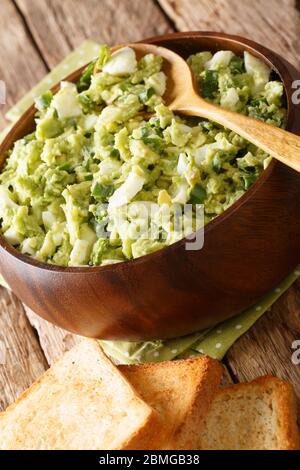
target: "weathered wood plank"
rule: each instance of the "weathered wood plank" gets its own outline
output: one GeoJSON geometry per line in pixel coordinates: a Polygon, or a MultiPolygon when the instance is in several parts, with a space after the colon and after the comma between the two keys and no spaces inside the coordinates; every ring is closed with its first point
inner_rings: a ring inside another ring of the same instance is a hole
{"type": "MultiPolygon", "coordinates": [[[[22,0],[15,0],[23,15],[47,63],[52,67],[84,39],[92,37],[101,41],[111,43],[132,40],[169,31],[170,27],[160,10],[149,0],[144,1],[141,14],[141,0],[124,0],[120,2],[103,0],[100,7],[96,0],[82,2],[78,0],[50,1],[33,0],[29,2],[22,0]]],[[[299,46],[297,40],[299,13],[294,9],[292,0],[270,0],[267,8],[265,0],[254,0],[248,5],[238,0],[182,0],[178,1],[160,0],[160,3],[179,29],[200,29],[221,30],[254,38],[283,54],[297,65],[299,53],[299,46]],[[285,33],[281,33],[283,24],[285,33]]],[[[227,357],[227,362],[238,380],[249,380],[268,371],[287,378],[295,384],[299,392],[299,387],[296,375],[299,369],[291,364],[291,341],[299,338],[299,294],[291,296],[292,289],[258,324],[233,347],[227,357]],[[269,336],[264,330],[270,331],[269,336]]],[[[78,340],[78,338],[51,325],[28,311],[28,317],[37,330],[47,359],[51,363],[78,340]]],[[[41,367],[40,357],[37,361],[32,356],[32,367],[36,368],[24,388],[38,375],[37,370],[46,368],[46,363],[41,367]]],[[[11,375],[7,381],[17,387],[15,375],[11,375]]],[[[35,48],[31,45],[25,48],[24,58],[31,51],[35,48]]],[[[4,349],[0,346],[0,360],[4,349]]],[[[12,53],[16,55],[12,44],[12,53]]],[[[18,392],[10,394],[16,396],[18,392]]]]}
{"type": "Polygon", "coordinates": [[[294,351],[291,346],[293,342],[300,339],[300,281],[297,281],[273,306],[270,312],[259,320],[254,327],[237,342],[230,350],[227,355],[226,361],[231,371],[234,375],[237,381],[248,381],[254,379],[259,375],[271,374],[287,380],[293,384],[300,403],[300,364],[297,365],[292,362],[292,355],[294,351]]]}
{"type": "MultiPolygon", "coordinates": [[[[39,344],[37,336],[27,318],[22,305],[13,294],[2,288],[0,292],[0,406],[1,410],[16,399],[22,391],[28,387],[48,366],[47,362],[39,344]]],[[[4,115],[6,111],[46,73],[47,69],[32,42],[21,17],[17,11],[11,0],[2,0],[0,7],[0,41],[1,47],[0,78],[6,85],[6,105],[0,104],[0,131],[7,125],[4,115]]]]}
{"type": "Polygon", "coordinates": [[[50,67],[54,66],[71,50],[78,46],[86,39],[95,39],[101,43],[116,44],[121,42],[132,41],[157,34],[161,34],[170,31],[170,26],[162,12],[152,0],[100,0],[90,0],[86,1],[78,0],[30,0],[15,0],[23,14],[44,57],[50,67]]]}
{"type": "MultiPolygon", "coordinates": [[[[67,351],[73,347],[76,344],[80,342],[82,337],[70,333],[60,328],[55,326],[39,317],[31,310],[25,306],[25,310],[30,322],[38,332],[40,343],[49,364],[50,366],[67,351]]],[[[222,388],[233,383],[232,377],[226,365],[224,365],[224,372],[222,380],[222,388]]]]}
{"type": "Polygon", "coordinates": [[[24,306],[27,316],[31,324],[36,330],[38,334],[39,338],[40,344],[46,357],[48,364],[51,365],[60,357],[67,351],[70,349],[81,340],[81,337],[77,335],[74,335],[42,319],[38,316],[31,310],[28,307],[24,306]]]}
{"type": "Polygon", "coordinates": [[[21,18],[11,0],[1,0],[0,11],[0,40],[1,48],[0,75],[0,79],[6,83],[6,88],[7,96],[5,105],[0,105],[0,131],[4,128],[7,123],[4,116],[8,109],[14,104],[48,72],[41,58],[37,52],[28,34],[21,18]]]}
{"type": "Polygon", "coordinates": [[[47,362],[41,348],[37,337],[27,318],[23,307],[19,300],[8,290],[4,288],[0,288],[0,410],[3,410],[12,402],[46,370],[48,366],[47,362]]]}
{"type": "MultiPolygon", "coordinates": [[[[36,329],[39,335],[39,340],[49,365],[51,365],[73,346],[81,341],[82,337],[72,334],[41,319],[26,306],[24,307],[30,322],[36,329]]],[[[232,377],[226,365],[224,364],[224,370],[221,385],[221,387],[225,387],[233,383],[232,377]]],[[[0,349],[0,355],[1,353],[1,347],[0,349]]]]}
{"type": "Polygon", "coordinates": [[[296,0],[252,0],[247,2],[239,0],[158,0],[161,6],[173,21],[178,30],[199,30],[222,31],[231,34],[236,34],[244,36],[259,42],[283,55],[296,66],[300,66],[300,44],[299,40],[300,20],[300,11],[296,7],[296,0]]]}

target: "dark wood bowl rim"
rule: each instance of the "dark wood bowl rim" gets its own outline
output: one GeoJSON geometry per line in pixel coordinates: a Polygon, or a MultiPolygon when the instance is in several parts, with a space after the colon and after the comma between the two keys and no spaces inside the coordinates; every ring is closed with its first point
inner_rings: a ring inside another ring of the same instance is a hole
{"type": "MultiPolygon", "coordinates": [[[[117,271],[130,268],[133,263],[137,264],[147,262],[150,257],[154,259],[166,250],[175,250],[184,245],[187,241],[186,237],[173,244],[138,258],[124,261],[114,264],[103,266],[64,267],[41,262],[19,252],[18,250],[8,243],[2,234],[0,234],[0,246],[10,255],[18,259],[22,262],[37,268],[54,272],[63,272],[76,274],[101,272],[106,271],[117,271]]],[[[280,56],[276,53],[254,41],[240,36],[226,34],[221,32],[203,31],[187,31],[155,36],[143,40],[138,42],[144,42],[155,43],[159,40],[168,41],[182,38],[186,39],[195,37],[202,38],[209,38],[221,41],[225,39],[251,48],[254,54],[258,56],[276,72],[282,81],[286,89],[286,80],[283,78],[285,73],[290,75],[280,56]],[[276,64],[268,58],[271,53],[276,59],[276,64]]],[[[204,226],[204,234],[216,229],[226,218],[232,215],[265,183],[279,162],[273,159],[266,170],[264,170],[256,182],[240,198],[221,214],[204,226]]],[[[0,146],[0,155],[7,141],[16,128],[23,124],[32,114],[35,109],[34,104],[23,113],[23,114],[13,126],[5,137],[0,146]]],[[[288,109],[287,129],[289,130],[293,123],[292,103],[289,94],[286,90],[288,109]]],[[[62,80],[75,81],[85,68],[87,63],[62,80]]],[[[58,90],[61,81],[50,89],[55,93],[58,90]]]]}

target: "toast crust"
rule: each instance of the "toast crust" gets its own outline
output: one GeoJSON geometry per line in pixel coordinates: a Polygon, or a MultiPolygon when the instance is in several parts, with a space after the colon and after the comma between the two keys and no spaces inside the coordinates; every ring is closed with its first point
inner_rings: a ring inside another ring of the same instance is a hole
{"type": "MultiPolygon", "coordinates": [[[[42,407],[43,396],[38,403],[30,401],[32,397],[39,397],[39,393],[43,385],[47,384],[47,389],[51,395],[51,385],[65,387],[63,381],[64,366],[67,365],[66,373],[71,373],[69,366],[78,362],[80,367],[81,358],[85,353],[90,354],[98,361],[99,367],[98,375],[88,377],[92,391],[102,386],[102,374],[107,373],[109,380],[116,380],[116,385],[124,394],[125,406],[134,411],[134,416],[137,421],[137,428],[125,433],[123,441],[121,439],[118,447],[112,447],[112,449],[138,449],[146,447],[154,434],[159,430],[160,423],[158,413],[147,405],[137,393],[132,386],[107,357],[96,340],[85,339],[68,352],[49,369],[12,404],[8,407],[6,411],[0,414],[0,450],[2,447],[13,449],[29,448],[34,449],[34,444],[30,436],[26,442],[26,429],[30,428],[30,420],[25,420],[18,428],[18,423],[16,423],[17,428],[14,427],[14,417],[18,412],[19,405],[26,407],[28,402],[30,407],[29,412],[36,406],[36,414],[40,413],[43,414],[42,407]],[[12,436],[7,439],[7,422],[12,430],[12,436]],[[3,444],[5,436],[7,440],[6,444],[3,444]],[[74,355],[74,363],[72,360],[74,355]]],[[[81,382],[75,378],[69,385],[75,393],[78,391],[79,402],[85,399],[80,393],[81,382]]],[[[46,422],[50,432],[62,433],[62,428],[58,429],[51,428],[51,423],[46,422]]],[[[49,448],[49,444],[45,436],[45,446],[49,448]]],[[[50,405],[46,403],[48,411],[50,405]]],[[[32,427],[29,434],[32,436],[32,427]]],[[[65,433],[73,431],[69,429],[65,433]]],[[[95,418],[99,420],[100,415],[95,418]]],[[[60,406],[64,405],[59,402],[60,406]]],[[[107,400],[109,403],[109,395],[107,400]]]]}
{"type": "Polygon", "coordinates": [[[161,414],[163,425],[152,444],[152,449],[173,449],[192,450],[197,448],[199,444],[199,435],[201,426],[220,384],[223,369],[219,362],[206,356],[202,356],[197,358],[157,363],[148,363],[140,365],[126,365],[118,366],[120,370],[133,385],[147,403],[161,414]],[[176,408],[172,400],[180,401],[181,409],[176,408]],[[184,398],[180,398],[183,392],[184,387],[184,398]]]}
{"type": "MultiPolygon", "coordinates": [[[[267,376],[260,377],[248,383],[242,383],[231,385],[219,390],[216,398],[218,401],[227,396],[232,396],[245,392],[249,392],[252,387],[253,391],[257,387],[257,392],[264,392],[272,394],[273,402],[276,407],[276,411],[278,419],[277,434],[278,446],[278,450],[300,450],[300,437],[296,419],[297,411],[296,396],[292,385],[285,381],[268,374],[267,376]]],[[[227,432],[225,428],[223,432],[227,432]]]]}

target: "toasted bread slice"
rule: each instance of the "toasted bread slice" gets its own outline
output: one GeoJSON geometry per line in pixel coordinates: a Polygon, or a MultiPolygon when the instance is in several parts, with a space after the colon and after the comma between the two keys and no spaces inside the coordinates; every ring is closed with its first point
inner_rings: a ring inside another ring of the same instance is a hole
{"type": "Polygon", "coordinates": [[[123,373],[148,405],[155,409],[161,417],[163,424],[161,432],[156,434],[156,439],[153,443],[153,449],[196,449],[199,444],[199,438],[204,418],[218,389],[223,371],[222,366],[216,361],[208,357],[200,357],[194,359],[171,361],[167,362],[128,366],[119,366],[119,370],[123,373]]]}
{"type": "Polygon", "coordinates": [[[67,353],[38,380],[12,405],[0,416],[0,449],[63,449],[67,450],[88,449],[101,450],[146,448],[153,433],[157,433],[157,413],[145,404],[125,378],[104,354],[97,341],[84,340],[67,353]]]}
{"type": "Polygon", "coordinates": [[[200,430],[201,441],[200,448],[206,450],[286,450],[299,449],[299,437],[296,419],[296,408],[294,391],[291,385],[279,379],[268,376],[257,379],[250,383],[234,385],[220,390],[214,401],[206,418],[204,428],[200,430]]]}

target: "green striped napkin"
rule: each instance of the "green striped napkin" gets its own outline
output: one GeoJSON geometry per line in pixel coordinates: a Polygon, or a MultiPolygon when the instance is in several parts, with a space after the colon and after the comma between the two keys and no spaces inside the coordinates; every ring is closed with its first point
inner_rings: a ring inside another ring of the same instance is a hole
{"type": "MultiPolygon", "coordinates": [[[[180,358],[186,358],[198,355],[206,354],[221,361],[228,350],[238,338],[244,334],[272,305],[293,283],[300,275],[300,266],[287,277],[280,285],[267,295],[256,305],[250,308],[231,319],[224,322],[209,330],[201,331],[184,337],[161,341],[135,342],[100,341],[104,350],[118,363],[130,364],[142,362],[155,362],[180,358]]],[[[86,41],[54,69],[18,103],[7,113],[6,117],[13,122],[18,119],[21,115],[33,102],[35,97],[41,94],[65,77],[81,66],[97,57],[100,45],[91,41],[86,41]]],[[[4,280],[0,277],[0,284],[7,287],[4,280]]],[[[8,127],[0,136],[1,139],[8,130],[8,127]]]]}

